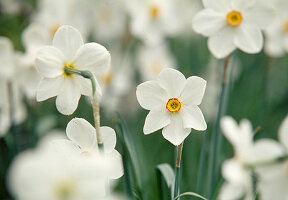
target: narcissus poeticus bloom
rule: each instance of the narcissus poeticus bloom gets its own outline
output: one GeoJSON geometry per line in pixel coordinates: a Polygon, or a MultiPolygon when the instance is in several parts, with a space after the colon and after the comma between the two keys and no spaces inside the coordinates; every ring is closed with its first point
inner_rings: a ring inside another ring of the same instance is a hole
{"type": "Polygon", "coordinates": [[[166,68],[161,71],[156,80],[148,81],[141,84],[137,87],[136,93],[139,104],[145,109],[150,110],[146,118],[143,130],[146,135],[154,132],[159,129],[163,128],[162,133],[165,139],[175,145],[180,145],[190,133],[192,128],[196,130],[206,130],[207,126],[203,114],[198,106],[201,102],[206,88],[206,81],[200,77],[192,76],[187,79],[185,77],[181,72],[170,68],[166,68]]]}
{"type": "Polygon", "coordinates": [[[263,46],[263,36],[261,30],[263,29],[272,22],[274,16],[272,8],[258,0],[221,0],[217,1],[213,0],[203,0],[203,2],[205,9],[201,11],[194,17],[192,25],[195,31],[209,38],[208,41],[208,48],[215,57],[220,58],[224,58],[237,48],[247,53],[251,54],[260,52],[263,46]]]}
{"type": "MultiPolygon", "coordinates": [[[[92,72],[93,74],[98,75],[103,74],[110,64],[110,53],[101,45],[93,42],[84,44],[82,37],[79,31],[71,26],[65,25],[58,29],[53,39],[53,46],[46,46],[41,48],[38,52],[36,59],[36,66],[39,72],[43,77],[38,87],[37,94],[37,101],[42,101],[52,97],[57,96],[56,102],[56,106],[59,112],[66,115],[70,115],[76,110],[81,94],[88,96],[92,95],[92,87],[89,79],[82,78],[83,77],[64,72],[65,66],[79,70],[87,70],[92,72]]],[[[96,91],[100,91],[99,85],[96,91]]]]}

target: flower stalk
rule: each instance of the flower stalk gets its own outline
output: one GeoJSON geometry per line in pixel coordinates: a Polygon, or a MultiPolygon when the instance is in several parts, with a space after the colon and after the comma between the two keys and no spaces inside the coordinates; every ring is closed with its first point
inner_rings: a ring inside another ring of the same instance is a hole
{"type": "Polygon", "coordinates": [[[78,70],[74,68],[67,66],[64,68],[64,72],[68,74],[74,74],[79,75],[85,78],[90,79],[92,87],[92,94],[91,101],[93,113],[94,124],[96,131],[96,136],[98,145],[101,150],[103,147],[103,143],[100,131],[100,108],[99,101],[96,90],[96,81],[94,75],[89,71],[84,71],[78,70]]]}
{"type": "Polygon", "coordinates": [[[184,142],[181,143],[181,144],[177,146],[176,160],[175,169],[175,178],[174,193],[174,197],[175,199],[178,195],[179,196],[180,187],[181,177],[180,168],[181,170],[181,161],[183,145],[184,142]]]}
{"type": "Polygon", "coordinates": [[[211,157],[210,156],[209,172],[210,182],[209,180],[208,195],[209,200],[212,196],[214,183],[216,173],[215,172],[217,168],[216,169],[217,157],[217,153],[219,137],[219,132],[220,126],[219,128],[220,120],[221,119],[223,112],[222,114],[223,109],[225,93],[227,86],[227,82],[228,70],[231,57],[231,55],[229,55],[224,59],[223,73],[221,82],[221,86],[220,97],[218,105],[218,110],[215,125],[213,129],[212,136],[212,144],[210,149],[210,153],[211,157]]]}

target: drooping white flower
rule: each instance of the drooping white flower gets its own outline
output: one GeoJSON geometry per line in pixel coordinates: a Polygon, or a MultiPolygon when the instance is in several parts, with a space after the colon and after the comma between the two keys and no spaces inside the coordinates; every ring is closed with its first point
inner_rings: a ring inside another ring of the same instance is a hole
{"type": "Polygon", "coordinates": [[[166,45],[145,45],[140,48],[139,51],[137,58],[138,58],[139,68],[140,74],[142,78],[144,81],[148,80],[155,79],[160,72],[165,68],[172,67],[176,66],[176,61],[166,45]]]}
{"type": "Polygon", "coordinates": [[[162,133],[165,139],[175,145],[180,145],[190,133],[192,128],[196,130],[206,130],[207,126],[203,114],[198,106],[201,102],[206,88],[206,81],[200,77],[192,76],[187,79],[185,77],[182,73],[173,69],[167,68],[162,70],[156,80],[148,81],[138,85],[136,92],[138,103],[145,109],[150,110],[146,118],[143,130],[144,134],[149,134],[154,132],[159,129],[163,128],[162,133]]]}
{"type": "Polygon", "coordinates": [[[253,192],[252,173],[251,169],[246,167],[247,164],[256,163],[257,161],[261,161],[275,158],[282,151],[278,149],[278,143],[272,140],[266,139],[261,140],[254,143],[253,140],[253,130],[250,121],[243,119],[238,125],[235,120],[231,117],[226,116],[221,119],[220,125],[224,135],[232,145],[234,149],[234,157],[224,162],[222,166],[222,174],[225,179],[225,183],[221,187],[218,198],[219,200],[236,199],[243,197],[248,200],[249,199],[253,199],[253,192]]]}
{"type": "Polygon", "coordinates": [[[288,52],[288,15],[287,11],[288,7],[288,2],[284,0],[276,0],[274,1],[274,5],[276,12],[276,16],[274,20],[265,30],[266,41],[265,42],[265,52],[270,56],[274,57],[278,57],[283,55],[288,52]]]}
{"type": "MultiPolygon", "coordinates": [[[[287,189],[288,185],[288,162],[287,160],[272,165],[264,166],[257,168],[256,171],[259,177],[258,180],[258,187],[261,199],[265,200],[276,199],[288,199],[288,193],[287,189]]],[[[278,144],[279,151],[277,156],[274,157],[276,158],[284,155],[288,155],[288,115],[281,124],[278,133],[278,137],[280,144],[278,144]]],[[[266,149],[266,153],[272,150],[270,149],[266,149]]]]}
{"type": "Polygon", "coordinates": [[[258,0],[222,0],[218,1],[210,0],[203,0],[203,2],[205,9],[201,11],[194,17],[192,25],[195,31],[209,38],[208,41],[208,47],[212,54],[218,58],[223,58],[227,56],[237,48],[247,53],[252,54],[260,52],[263,46],[263,36],[261,30],[271,23],[273,19],[273,9],[266,4],[258,0]]]}
{"type": "Polygon", "coordinates": [[[142,39],[146,42],[153,43],[158,42],[162,40],[167,36],[172,36],[176,34],[180,30],[181,26],[181,21],[179,21],[177,17],[178,15],[177,4],[177,2],[170,0],[137,0],[135,1],[127,1],[127,5],[129,14],[131,18],[131,22],[130,27],[132,34],[142,39]]]}
{"type": "MultiPolygon", "coordinates": [[[[53,46],[46,46],[41,48],[38,52],[35,64],[40,74],[43,78],[40,82],[37,92],[37,101],[42,101],[52,97],[57,96],[56,102],[56,106],[59,112],[66,115],[70,115],[76,110],[81,94],[88,96],[92,95],[92,89],[90,80],[83,78],[83,77],[71,74],[67,74],[63,69],[67,66],[80,70],[87,70],[97,75],[104,73],[110,64],[110,55],[106,48],[99,44],[95,43],[88,43],[84,44],[80,32],[71,26],[66,25],[59,28],[53,39],[53,46]]],[[[100,87],[98,86],[97,91],[100,92],[100,87]]]]}
{"type": "Polygon", "coordinates": [[[105,199],[109,192],[106,187],[107,185],[106,177],[115,170],[114,160],[99,155],[79,156],[69,157],[58,152],[56,153],[47,146],[39,146],[34,150],[29,150],[19,155],[13,162],[10,168],[8,179],[9,187],[11,192],[16,199],[31,200],[60,200],[64,199],[75,200],[84,200],[105,199]]]}
{"type": "MultiPolygon", "coordinates": [[[[52,148],[56,148],[56,151],[62,152],[62,154],[66,154],[67,156],[84,155],[94,155],[102,154],[98,147],[95,128],[88,122],[84,119],[80,118],[73,118],[68,124],[66,129],[66,133],[69,140],[55,140],[51,145],[52,148]]],[[[119,178],[123,175],[123,171],[122,160],[121,156],[117,150],[115,150],[116,142],[116,135],[115,131],[111,128],[103,125],[100,129],[102,139],[104,147],[104,156],[108,158],[112,158],[116,161],[114,162],[115,167],[114,171],[109,173],[108,178],[115,179],[119,178]]]]}

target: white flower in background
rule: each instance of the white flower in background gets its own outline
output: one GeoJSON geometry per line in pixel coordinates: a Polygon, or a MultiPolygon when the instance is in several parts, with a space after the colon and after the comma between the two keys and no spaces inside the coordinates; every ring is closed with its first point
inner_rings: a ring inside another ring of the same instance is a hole
{"type": "Polygon", "coordinates": [[[265,28],[273,19],[273,9],[266,4],[258,0],[221,0],[217,1],[211,0],[203,0],[203,2],[205,9],[201,11],[194,17],[192,25],[195,31],[209,38],[208,41],[208,48],[215,57],[219,58],[223,58],[229,55],[237,48],[247,53],[251,54],[260,52],[263,46],[263,36],[261,30],[265,28]]]}
{"type": "MultiPolygon", "coordinates": [[[[68,124],[66,129],[66,133],[69,140],[56,140],[51,144],[51,148],[55,148],[57,152],[58,151],[68,156],[83,155],[97,155],[102,154],[98,147],[95,128],[88,122],[84,119],[80,118],[73,118],[68,124]]],[[[109,174],[108,178],[114,179],[118,179],[123,175],[123,171],[122,160],[120,153],[115,149],[116,143],[116,135],[115,131],[111,128],[103,125],[100,129],[104,147],[104,156],[111,159],[115,160],[115,170],[109,174]]]]}
{"type": "MultiPolygon", "coordinates": [[[[53,39],[53,46],[46,46],[41,48],[38,52],[35,64],[40,74],[43,78],[40,82],[37,91],[37,101],[42,101],[52,97],[57,96],[56,102],[56,106],[59,112],[66,115],[70,115],[76,110],[81,94],[88,96],[92,96],[92,88],[89,80],[77,75],[68,74],[63,70],[67,66],[80,70],[86,70],[90,71],[96,75],[99,75],[104,73],[110,64],[110,55],[106,48],[99,44],[95,43],[88,43],[84,44],[80,32],[71,26],[66,25],[59,28],[53,39]]],[[[97,83],[97,91],[100,92],[100,88],[97,83]]]]}
{"type": "Polygon", "coordinates": [[[23,6],[23,2],[19,0],[1,0],[0,3],[0,10],[2,13],[16,15],[14,14],[19,14],[20,10],[21,10],[21,6],[23,6]]]}
{"type": "Polygon", "coordinates": [[[89,7],[92,19],[94,21],[93,26],[91,26],[94,35],[98,42],[99,41],[108,42],[114,39],[116,39],[122,37],[126,29],[127,24],[126,23],[125,7],[124,0],[119,0],[115,1],[111,0],[100,0],[96,1],[89,1],[89,7]]]}
{"type": "Polygon", "coordinates": [[[15,73],[17,69],[17,66],[15,62],[16,55],[13,49],[13,45],[9,39],[5,37],[0,37],[0,137],[5,135],[10,127],[11,123],[18,124],[24,121],[26,114],[25,106],[23,100],[22,94],[20,90],[18,80],[17,82],[17,77],[15,73]]]}
{"type": "Polygon", "coordinates": [[[7,79],[5,80],[11,79],[14,74],[15,66],[14,58],[15,58],[12,42],[8,38],[1,36],[0,37],[0,78],[3,79],[7,79]]]}
{"type": "Polygon", "coordinates": [[[111,67],[102,75],[97,77],[103,93],[102,97],[103,101],[100,100],[101,105],[104,108],[105,112],[110,112],[110,114],[115,111],[120,113],[127,114],[131,114],[132,110],[137,106],[132,106],[137,104],[136,99],[129,96],[132,92],[135,96],[135,91],[133,91],[136,87],[134,77],[135,71],[131,63],[131,56],[126,52],[122,52],[120,46],[112,48],[110,52],[111,54],[111,67]],[[125,102],[125,104],[122,103],[125,102]]]}
{"type": "MultiPolygon", "coordinates": [[[[288,199],[288,190],[287,192],[288,184],[288,163],[287,158],[286,160],[275,164],[256,168],[256,172],[257,172],[259,176],[258,183],[258,187],[261,199],[265,200],[278,199],[284,200],[288,199]]],[[[279,150],[278,151],[278,155],[274,157],[276,158],[284,155],[288,155],[288,117],[287,115],[281,124],[279,129],[278,136],[280,144],[278,146],[279,150]]],[[[272,149],[267,149],[266,152],[270,151],[272,149]]]]}
{"type": "Polygon", "coordinates": [[[145,109],[150,110],[146,118],[143,130],[144,134],[149,134],[154,132],[159,129],[163,128],[162,133],[164,138],[175,145],[180,145],[190,133],[192,128],[196,130],[206,130],[207,126],[203,114],[198,106],[201,102],[206,88],[206,81],[200,77],[192,76],[187,79],[185,77],[182,73],[176,70],[167,68],[161,71],[156,80],[148,81],[138,85],[136,92],[138,103],[145,109]]]}
{"type": "Polygon", "coordinates": [[[147,42],[152,43],[159,42],[167,36],[172,36],[178,33],[181,28],[181,21],[177,17],[180,11],[176,9],[178,2],[171,0],[136,0],[134,1],[127,1],[127,6],[131,21],[130,27],[132,34],[147,42]]]}
{"type": "Polygon", "coordinates": [[[276,57],[282,56],[286,53],[288,53],[288,15],[287,11],[288,7],[288,1],[284,0],[276,0],[274,3],[275,9],[277,14],[272,24],[269,25],[265,30],[266,41],[265,42],[265,51],[269,56],[276,57]]]}
{"type": "Polygon", "coordinates": [[[201,0],[192,0],[194,1],[186,0],[182,0],[177,3],[178,4],[178,8],[176,8],[182,11],[177,14],[177,18],[180,18],[182,22],[181,32],[179,32],[179,38],[184,36],[185,38],[183,39],[187,39],[187,37],[199,38],[200,37],[199,34],[194,33],[194,31],[191,35],[191,20],[199,11],[203,9],[202,2],[201,0]]]}
{"type": "MultiPolygon", "coordinates": [[[[201,104],[201,108],[205,114],[205,117],[207,121],[212,121],[216,118],[217,110],[217,106],[221,86],[220,82],[221,82],[222,71],[219,70],[219,66],[222,62],[212,56],[210,56],[208,64],[204,73],[202,77],[209,83],[207,86],[205,94],[205,98],[201,104]]],[[[237,81],[241,74],[242,68],[240,60],[236,56],[232,56],[230,62],[230,66],[234,66],[233,67],[229,67],[228,70],[227,74],[229,74],[229,82],[230,88],[234,88],[234,83],[237,81]]]]}
{"type": "Polygon", "coordinates": [[[224,162],[222,168],[222,174],[225,179],[225,182],[222,186],[219,193],[218,199],[223,200],[231,200],[238,199],[242,197],[248,200],[254,198],[253,190],[252,175],[251,169],[245,167],[247,164],[256,163],[257,161],[261,161],[270,159],[274,158],[279,154],[279,150],[278,146],[276,142],[272,140],[266,139],[261,140],[254,143],[253,140],[253,130],[250,121],[243,119],[238,125],[234,119],[230,117],[226,116],[221,119],[220,124],[224,135],[232,145],[234,150],[234,157],[224,162]]]}
{"type": "Polygon", "coordinates": [[[164,45],[148,45],[142,46],[139,50],[137,58],[138,59],[139,71],[141,76],[144,81],[148,80],[155,79],[161,71],[165,68],[172,67],[176,65],[176,61],[166,45],[162,44],[164,45]]]}
{"type": "Polygon", "coordinates": [[[63,25],[70,25],[77,28],[85,37],[88,35],[89,20],[86,20],[90,17],[86,7],[82,0],[40,0],[37,5],[38,5],[38,9],[35,15],[32,16],[32,22],[39,24],[43,26],[45,31],[49,34],[51,38],[53,37],[59,27],[63,25]]]}
{"type": "Polygon", "coordinates": [[[27,97],[31,100],[36,100],[36,93],[37,87],[41,78],[35,67],[35,62],[36,54],[40,47],[42,47],[51,43],[50,37],[42,26],[37,24],[31,24],[22,32],[22,39],[23,45],[25,49],[25,53],[18,53],[17,63],[18,67],[16,77],[17,75],[17,80],[21,86],[27,97]]]}
{"type": "Polygon", "coordinates": [[[12,163],[8,176],[8,182],[10,191],[16,199],[27,200],[61,200],[65,199],[74,200],[88,200],[103,199],[109,195],[109,189],[107,185],[106,177],[115,169],[114,159],[108,159],[99,155],[67,157],[59,153],[56,153],[51,149],[46,146],[38,146],[38,148],[34,150],[30,150],[20,154],[12,163]]]}

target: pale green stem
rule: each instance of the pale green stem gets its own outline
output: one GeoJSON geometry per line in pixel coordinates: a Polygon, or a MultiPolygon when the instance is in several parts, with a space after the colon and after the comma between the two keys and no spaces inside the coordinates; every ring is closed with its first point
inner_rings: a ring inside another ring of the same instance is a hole
{"type": "Polygon", "coordinates": [[[94,124],[96,131],[96,136],[98,145],[101,149],[103,147],[103,143],[100,131],[100,108],[99,101],[96,90],[96,81],[94,75],[89,71],[83,71],[72,68],[68,66],[67,65],[64,69],[64,72],[67,74],[74,74],[79,75],[85,78],[90,79],[92,87],[92,96],[91,100],[92,108],[93,112],[94,124]]]}
{"type": "Polygon", "coordinates": [[[181,143],[181,144],[177,146],[176,160],[175,171],[175,178],[174,193],[174,197],[175,199],[178,195],[179,196],[180,189],[181,177],[180,171],[181,167],[181,161],[183,145],[184,142],[181,143]]]}
{"type": "Polygon", "coordinates": [[[217,168],[216,164],[217,162],[217,155],[219,132],[219,128],[220,120],[222,116],[222,112],[223,108],[225,93],[227,85],[227,76],[229,64],[231,56],[232,55],[230,55],[225,58],[224,62],[223,75],[222,74],[221,88],[220,97],[218,107],[218,111],[215,124],[213,129],[212,136],[212,144],[210,154],[209,174],[210,182],[209,180],[208,194],[208,198],[210,199],[212,195],[213,191],[214,181],[216,174],[215,172],[217,168]]]}

